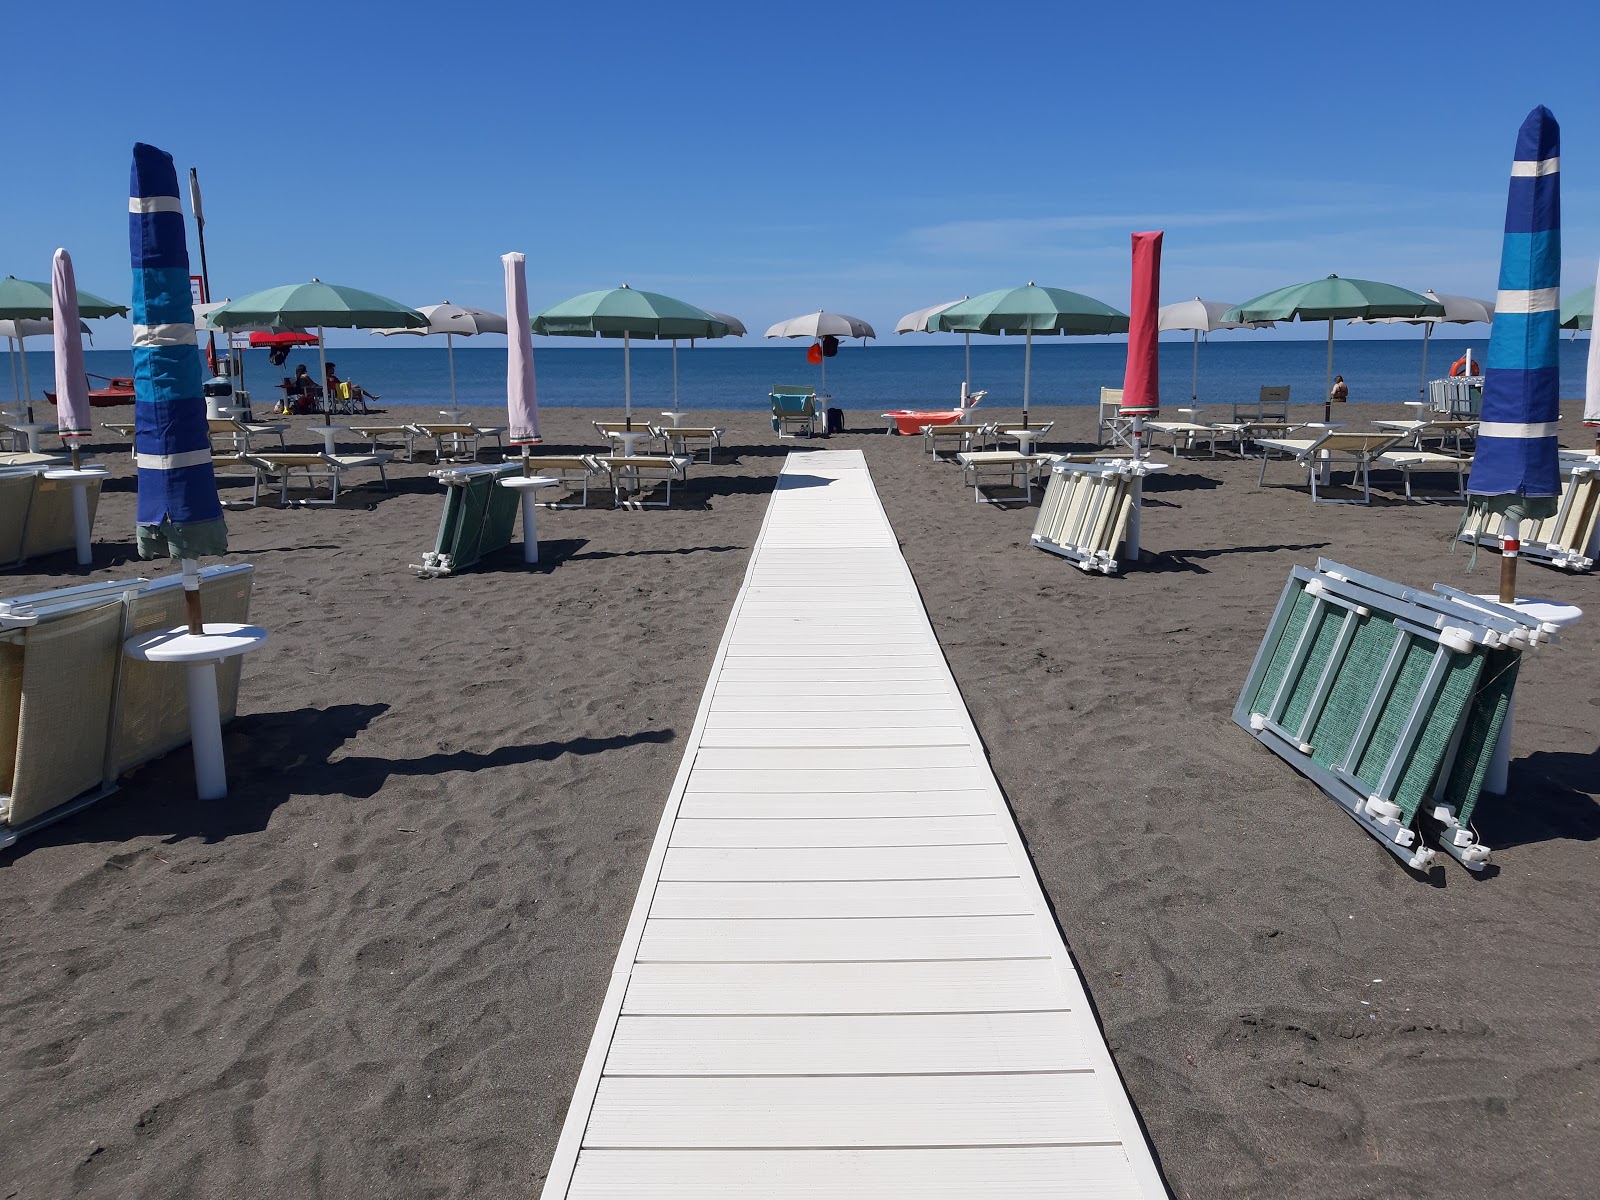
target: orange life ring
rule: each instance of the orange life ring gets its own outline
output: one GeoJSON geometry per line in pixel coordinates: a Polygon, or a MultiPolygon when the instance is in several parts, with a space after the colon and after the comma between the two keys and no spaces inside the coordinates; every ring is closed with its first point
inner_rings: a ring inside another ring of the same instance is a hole
{"type": "MultiPolygon", "coordinates": [[[[1465,356],[1455,361],[1451,366],[1449,372],[1450,377],[1461,377],[1466,375],[1470,356],[1465,356]]],[[[1482,361],[1477,361],[1472,364],[1481,374],[1482,361]]]]}

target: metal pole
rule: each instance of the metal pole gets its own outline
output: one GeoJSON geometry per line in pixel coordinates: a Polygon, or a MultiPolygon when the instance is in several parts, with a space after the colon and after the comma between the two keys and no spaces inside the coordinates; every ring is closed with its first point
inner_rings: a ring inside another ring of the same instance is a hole
{"type": "Polygon", "coordinates": [[[17,366],[17,356],[15,340],[9,334],[7,338],[8,350],[8,359],[13,386],[14,402],[20,405],[21,396],[17,366]]]}
{"type": "Polygon", "coordinates": [[[1193,352],[1191,398],[1191,407],[1197,407],[1198,347],[1201,332],[1196,328],[1193,335],[1193,352]]]}
{"type": "Polygon", "coordinates": [[[1032,332],[1031,327],[1026,330],[1023,411],[1023,426],[1026,430],[1029,426],[1029,410],[1031,375],[1031,356],[1032,332]]]}
{"type": "Polygon", "coordinates": [[[23,405],[27,414],[26,419],[31,423],[33,419],[31,393],[31,383],[29,377],[25,339],[20,333],[16,340],[21,350],[20,360],[23,394],[23,405]]]}
{"type": "Polygon", "coordinates": [[[965,380],[967,391],[971,392],[971,370],[970,349],[971,345],[970,332],[964,334],[965,352],[965,380]]]}
{"type": "MultiPolygon", "coordinates": [[[[205,222],[196,168],[190,167],[190,191],[191,205],[197,228],[197,238],[202,270],[202,301],[210,304],[209,276],[204,235],[205,222]]],[[[215,332],[208,328],[208,363],[216,363],[215,332]]]]}
{"type": "Polygon", "coordinates": [[[1327,368],[1325,388],[1325,403],[1324,424],[1331,423],[1331,388],[1333,377],[1333,354],[1334,322],[1331,317],[1328,322],[1328,341],[1327,368]]]}
{"type": "Polygon", "coordinates": [[[453,333],[447,331],[447,351],[449,372],[452,414],[459,417],[459,407],[457,399],[457,390],[453,359],[453,333]]]}
{"type": "Polygon", "coordinates": [[[317,330],[319,351],[319,359],[321,366],[321,378],[319,382],[323,395],[324,426],[331,426],[331,407],[332,401],[327,384],[328,374],[326,359],[323,327],[319,325],[317,330]]]}
{"type": "Polygon", "coordinates": [[[1517,560],[1520,552],[1520,520],[1515,512],[1508,512],[1502,517],[1501,536],[1502,540],[1501,565],[1497,599],[1502,604],[1512,604],[1516,599],[1517,560]]]}
{"type": "Polygon", "coordinates": [[[820,365],[821,369],[821,391],[826,396],[826,355],[825,351],[820,365]]]}
{"type": "Polygon", "coordinates": [[[673,410],[676,411],[678,407],[678,360],[677,356],[678,344],[678,339],[674,338],[672,342],[673,388],[673,410]]]}
{"type": "Polygon", "coordinates": [[[625,411],[626,427],[628,431],[632,432],[631,415],[631,338],[629,333],[625,331],[624,336],[625,364],[625,411]]]}
{"type": "Polygon", "coordinates": [[[1425,330],[1422,351],[1422,371],[1419,389],[1419,398],[1425,405],[1427,400],[1427,364],[1429,343],[1434,322],[1428,322],[1424,326],[1425,330]]]}

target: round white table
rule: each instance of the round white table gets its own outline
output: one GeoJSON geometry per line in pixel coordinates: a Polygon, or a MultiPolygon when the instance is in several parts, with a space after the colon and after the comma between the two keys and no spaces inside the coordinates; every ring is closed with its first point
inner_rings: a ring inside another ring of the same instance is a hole
{"type": "Polygon", "coordinates": [[[553,477],[541,476],[522,476],[514,475],[504,477],[498,480],[499,485],[520,494],[523,538],[523,555],[525,564],[534,564],[538,562],[536,519],[536,491],[541,488],[558,485],[561,481],[553,477]]]}
{"type": "MultiPolygon", "coordinates": [[[[1575,622],[1582,617],[1582,609],[1574,606],[1520,596],[1511,604],[1502,604],[1495,595],[1483,595],[1479,598],[1501,607],[1513,609],[1543,624],[1559,629],[1575,622]]],[[[1482,785],[1484,790],[1497,795],[1503,795],[1507,792],[1515,703],[1514,692],[1507,705],[1500,732],[1482,785]]]]}
{"type": "Polygon", "coordinates": [[[633,457],[636,453],[636,446],[641,441],[649,439],[654,436],[647,428],[631,430],[611,431],[609,437],[622,444],[624,456],[633,457]]]}
{"type": "Polygon", "coordinates": [[[108,469],[100,466],[83,466],[75,470],[71,467],[50,469],[43,472],[43,477],[49,480],[69,483],[72,487],[72,503],[75,537],[76,559],[79,566],[89,566],[92,561],[91,526],[88,504],[87,488],[91,482],[105,479],[110,473],[108,469]]]}
{"type": "Polygon", "coordinates": [[[207,623],[202,634],[191,634],[186,626],[137,636],[126,641],[124,651],[128,657],[152,663],[181,664],[186,668],[191,743],[198,796],[205,801],[226,798],[227,785],[222,743],[216,665],[225,659],[253,651],[266,642],[269,634],[258,626],[229,623],[207,623]]]}
{"type": "Polygon", "coordinates": [[[1033,453],[1033,444],[1043,438],[1043,431],[1037,428],[1015,428],[1001,431],[1007,436],[1017,440],[1019,452],[1026,455],[1033,453]]]}
{"type": "Polygon", "coordinates": [[[690,415],[690,413],[665,411],[659,414],[668,420],[673,427],[678,427],[682,419],[690,415]]]}
{"type": "Polygon", "coordinates": [[[310,433],[319,437],[323,440],[325,453],[332,455],[337,453],[336,441],[339,434],[351,432],[349,428],[341,425],[311,425],[306,428],[310,433]]]}
{"type": "Polygon", "coordinates": [[[42,437],[45,433],[56,431],[57,427],[54,423],[27,422],[20,423],[8,423],[9,428],[25,435],[27,444],[27,453],[42,453],[42,437]]]}

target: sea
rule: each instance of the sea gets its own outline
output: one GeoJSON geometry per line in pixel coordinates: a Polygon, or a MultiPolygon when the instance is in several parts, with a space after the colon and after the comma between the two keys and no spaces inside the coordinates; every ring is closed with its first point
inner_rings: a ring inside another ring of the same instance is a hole
{"type": "MultiPolygon", "coordinates": [[[[673,408],[766,411],[774,384],[821,384],[821,370],[807,361],[804,342],[734,347],[679,346],[677,399],[673,397],[672,352],[657,343],[632,348],[632,393],[635,412],[650,414],[673,408]]],[[[965,371],[963,345],[890,344],[845,345],[827,364],[827,389],[836,407],[875,414],[890,408],[954,407],[965,371]]],[[[1198,400],[1205,405],[1254,398],[1262,385],[1290,385],[1292,403],[1321,403],[1324,391],[1326,342],[1280,339],[1220,340],[1199,345],[1198,400]]],[[[450,400],[449,359],[440,347],[330,347],[327,353],[339,376],[382,398],[380,407],[448,407],[450,400]]],[[[1030,401],[1038,405],[1093,405],[1101,387],[1121,387],[1126,358],[1126,343],[1083,339],[1038,339],[1033,346],[1030,401]]],[[[623,350],[619,342],[579,347],[543,344],[535,339],[535,362],[540,405],[620,409],[623,402],[623,350]]],[[[1391,403],[1419,398],[1422,380],[1421,340],[1387,339],[1336,341],[1334,370],[1346,377],[1350,401],[1391,403]]],[[[972,387],[988,390],[988,405],[1021,405],[1024,347],[1019,338],[975,339],[971,351],[972,387]]],[[[454,356],[457,401],[462,405],[493,406],[505,403],[506,348],[499,346],[457,346],[454,356]]],[[[255,407],[270,406],[280,394],[275,386],[301,362],[318,372],[316,349],[294,352],[282,368],[269,365],[266,350],[244,351],[244,383],[255,407]]],[[[1192,343],[1163,340],[1159,349],[1162,405],[1173,408],[1191,401],[1192,343]]],[[[1588,342],[1562,337],[1560,356],[1562,397],[1582,397],[1588,342]]],[[[1429,349],[1428,376],[1441,377],[1469,345],[1480,359],[1488,340],[1435,337],[1429,349]]],[[[86,371],[104,377],[132,375],[131,351],[86,350],[86,371]]],[[[54,387],[52,354],[42,348],[27,353],[36,407],[43,387],[54,387]]],[[[0,376],[0,396],[11,394],[0,376]]]]}

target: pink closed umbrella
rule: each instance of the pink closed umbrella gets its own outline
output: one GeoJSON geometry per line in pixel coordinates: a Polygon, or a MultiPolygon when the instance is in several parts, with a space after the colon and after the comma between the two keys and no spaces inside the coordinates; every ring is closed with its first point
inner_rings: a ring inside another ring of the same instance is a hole
{"type": "Polygon", "coordinates": [[[505,273],[507,320],[509,337],[508,354],[507,396],[510,444],[523,446],[525,459],[528,447],[542,443],[539,428],[537,395],[525,270],[525,254],[512,252],[502,256],[505,273]]]}
{"type": "Polygon", "coordinates": [[[1132,272],[1128,353],[1120,414],[1133,418],[1133,439],[1135,458],[1145,457],[1144,418],[1159,414],[1159,379],[1158,356],[1160,261],[1163,231],[1132,233],[1132,272]]]}
{"type": "Polygon", "coordinates": [[[56,385],[58,428],[64,440],[70,439],[74,470],[80,466],[79,439],[92,433],[91,413],[81,337],[78,297],[72,260],[67,250],[58,248],[53,256],[52,285],[53,341],[56,385]]]}

